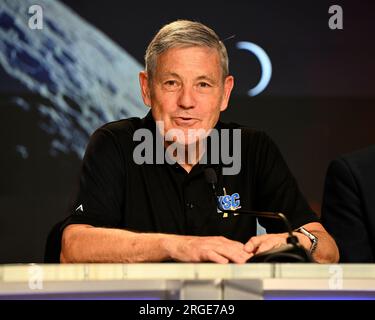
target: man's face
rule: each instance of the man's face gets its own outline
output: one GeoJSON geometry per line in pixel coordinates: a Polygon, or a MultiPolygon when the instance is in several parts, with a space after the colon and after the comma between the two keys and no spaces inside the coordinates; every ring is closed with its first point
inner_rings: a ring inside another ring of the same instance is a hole
{"type": "Polygon", "coordinates": [[[191,47],[173,48],[166,51],[158,57],[157,64],[154,76],[151,81],[145,72],[140,73],[140,81],[142,89],[142,93],[145,104],[151,106],[153,117],[155,121],[163,121],[164,127],[164,133],[171,129],[179,129],[183,131],[187,140],[188,129],[203,129],[207,131],[213,128],[216,124],[219,118],[220,112],[226,109],[231,91],[233,87],[233,76],[228,76],[223,81],[222,71],[220,62],[219,53],[213,48],[195,46],[191,47]]]}

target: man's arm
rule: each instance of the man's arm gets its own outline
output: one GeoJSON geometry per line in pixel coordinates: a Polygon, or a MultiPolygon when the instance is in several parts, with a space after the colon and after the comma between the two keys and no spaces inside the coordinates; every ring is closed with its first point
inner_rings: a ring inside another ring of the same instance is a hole
{"type": "MultiPolygon", "coordinates": [[[[336,243],[320,223],[316,222],[304,224],[303,226],[306,230],[315,235],[318,239],[318,244],[316,249],[313,254],[314,260],[319,263],[337,263],[339,260],[339,252],[336,243]]],[[[279,247],[286,244],[286,240],[288,236],[287,232],[278,234],[266,234],[253,237],[246,243],[245,250],[252,255],[267,251],[271,249],[279,247]]],[[[294,232],[294,235],[298,237],[300,243],[309,251],[311,247],[311,240],[305,235],[298,232],[294,232]]]]}
{"type": "Polygon", "coordinates": [[[125,230],[108,228],[101,228],[80,224],[73,224],[65,227],[62,238],[62,248],[60,258],[62,263],[103,262],[136,263],[145,262],[158,262],[171,260],[175,261],[190,262],[203,262],[208,261],[220,263],[226,263],[230,262],[243,263],[247,261],[251,255],[244,250],[244,244],[221,237],[209,237],[187,236],[153,233],[138,233],[125,230]]]}

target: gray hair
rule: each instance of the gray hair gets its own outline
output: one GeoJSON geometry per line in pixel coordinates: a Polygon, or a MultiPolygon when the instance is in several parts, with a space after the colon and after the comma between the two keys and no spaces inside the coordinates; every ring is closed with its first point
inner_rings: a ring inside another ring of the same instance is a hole
{"type": "Polygon", "coordinates": [[[201,23],[187,20],[178,20],[164,26],[154,37],[148,46],[145,56],[146,71],[150,79],[151,80],[154,75],[158,56],[170,48],[181,47],[202,46],[217,49],[220,57],[223,79],[229,74],[229,66],[227,51],[225,46],[214,31],[201,23]]]}

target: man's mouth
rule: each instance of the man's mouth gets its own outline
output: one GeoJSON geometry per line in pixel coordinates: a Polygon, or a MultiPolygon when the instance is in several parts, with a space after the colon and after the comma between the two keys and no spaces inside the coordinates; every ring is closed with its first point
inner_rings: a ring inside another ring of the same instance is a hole
{"type": "Polygon", "coordinates": [[[175,123],[179,126],[184,127],[188,127],[192,126],[199,121],[198,120],[198,119],[190,117],[176,117],[173,119],[175,123]]]}

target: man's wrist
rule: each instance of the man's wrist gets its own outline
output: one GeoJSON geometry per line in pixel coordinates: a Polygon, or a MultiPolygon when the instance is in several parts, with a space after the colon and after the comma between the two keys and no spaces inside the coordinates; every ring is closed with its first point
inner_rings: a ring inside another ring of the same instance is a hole
{"type": "Polygon", "coordinates": [[[297,237],[300,244],[308,251],[310,251],[311,246],[311,242],[309,238],[305,235],[299,232],[295,231],[294,230],[293,235],[297,237]]]}
{"type": "Polygon", "coordinates": [[[301,234],[305,236],[309,241],[310,245],[308,249],[311,255],[314,253],[317,247],[318,243],[318,237],[303,227],[301,227],[296,230],[296,232],[301,234]]]}

